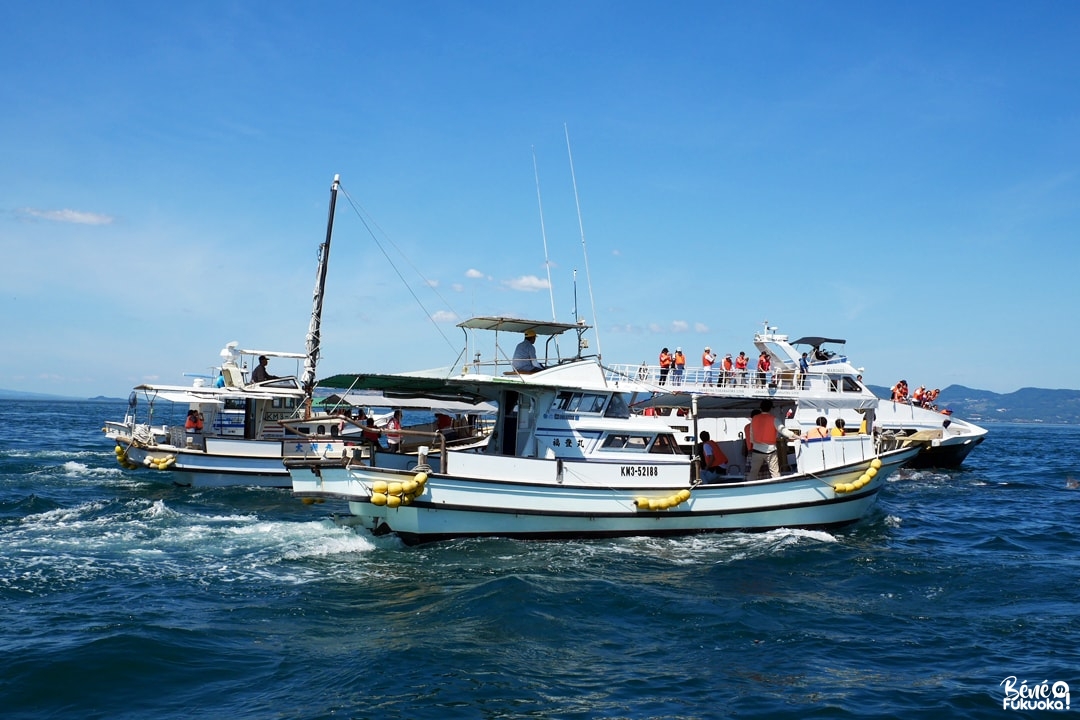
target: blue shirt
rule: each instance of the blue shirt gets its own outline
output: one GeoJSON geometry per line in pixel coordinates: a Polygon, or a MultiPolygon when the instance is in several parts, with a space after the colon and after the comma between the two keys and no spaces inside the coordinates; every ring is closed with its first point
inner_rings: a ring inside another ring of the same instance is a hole
{"type": "Polygon", "coordinates": [[[531,372],[535,370],[543,369],[543,365],[539,364],[536,359],[536,352],[534,343],[526,339],[518,344],[515,350],[512,364],[515,370],[521,372],[531,372]]]}

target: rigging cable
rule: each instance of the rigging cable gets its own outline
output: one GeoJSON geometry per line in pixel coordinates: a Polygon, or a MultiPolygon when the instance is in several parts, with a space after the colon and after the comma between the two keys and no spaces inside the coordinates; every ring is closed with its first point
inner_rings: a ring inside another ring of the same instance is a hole
{"type": "Polygon", "coordinates": [[[387,233],[372,220],[370,225],[365,218],[366,210],[354,200],[344,187],[339,187],[340,191],[345,197],[361,222],[372,238],[378,248],[408,291],[448,346],[453,349],[458,349],[446,336],[437,322],[413,290],[391,258],[371,227],[373,224],[382,234],[386,240],[401,256],[428,288],[432,290],[457,318],[458,315],[450,304],[437,290],[434,283],[428,281],[420,271],[410,262],[404,252],[394,244],[387,233]]]}

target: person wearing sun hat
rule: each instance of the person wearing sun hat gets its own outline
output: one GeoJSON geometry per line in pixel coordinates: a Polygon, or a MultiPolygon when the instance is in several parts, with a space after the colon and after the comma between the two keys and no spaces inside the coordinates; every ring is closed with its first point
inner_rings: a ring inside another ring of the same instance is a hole
{"type": "Polygon", "coordinates": [[[544,369],[544,366],[538,362],[535,347],[536,333],[534,329],[529,329],[524,332],[524,339],[516,346],[512,362],[514,370],[520,373],[532,373],[544,369]]]}

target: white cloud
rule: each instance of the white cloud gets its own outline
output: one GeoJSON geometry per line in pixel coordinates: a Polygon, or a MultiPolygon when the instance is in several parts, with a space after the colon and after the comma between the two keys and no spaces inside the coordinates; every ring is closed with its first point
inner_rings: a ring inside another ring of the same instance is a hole
{"type": "Polygon", "coordinates": [[[689,326],[687,322],[679,320],[681,321],[673,321],[671,328],[672,332],[680,333],[688,330],[689,326]]]}
{"type": "Polygon", "coordinates": [[[533,292],[550,288],[548,281],[532,275],[518,277],[512,280],[504,281],[503,284],[514,290],[529,292],[533,292]]]}
{"type": "Polygon", "coordinates": [[[21,208],[16,212],[21,216],[58,222],[88,225],[111,225],[115,219],[111,216],[68,209],[56,210],[45,210],[33,208],[21,208]]]}
{"type": "Polygon", "coordinates": [[[457,314],[449,311],[438,311],[431,315],[431,319],[436,322],[449,323],[455,323],[458,319],[457,314]]]}
{"type": "Polygon", "coordinates": [[[427,285],[432,288],[437,288],[439,285],[439,281],[437,280],[427,280],[427,285]]]}
{"type": "Polygon", "coordinates": [[[465,288],[463,284],[459,283],[454,283],[451,285],[451,289],[456,292],[463,292],[465,288]]]}
{"type": "Polygon", "coordinates": [[[479,279],[484,277],[484,275],[481,271],[471,268],[465,272],[467,278],[479,279]]]}
{"type": "Polygon", "coordinates": [[[700,333],[707,333],[709,330],[708,326],[703,323],[697,322],[694,326],[695,332],[700,333]]]}

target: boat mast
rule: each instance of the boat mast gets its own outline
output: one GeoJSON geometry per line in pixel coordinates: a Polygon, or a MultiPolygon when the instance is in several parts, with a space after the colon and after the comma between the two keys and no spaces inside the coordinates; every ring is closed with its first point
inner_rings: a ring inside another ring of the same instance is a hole
{"type": "Polygon", "coordinates": [[[321,343],[321,320],[328,262],[337,194],[340,182],[340,175],[335,174],[332,184],[325,241],[320,245],[317,275],[313,296],[313,308],[306,340],[306,354],[301,384],[305,394],[305,415],[310,416],[312,396],[316,381],[316,365],[320,355],[321,343]]]}

